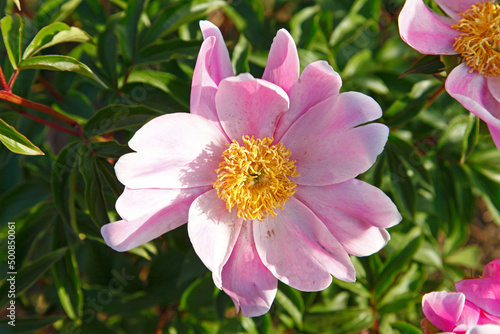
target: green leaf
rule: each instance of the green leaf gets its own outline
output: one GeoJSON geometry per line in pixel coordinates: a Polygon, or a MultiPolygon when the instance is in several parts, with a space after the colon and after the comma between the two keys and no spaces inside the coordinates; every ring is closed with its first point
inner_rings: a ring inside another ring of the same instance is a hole
{"type": "Polygon", "coordinates": [[[54,198],[54,202],[63,219],[74,227],[75,221],[75,206],[74,197],[75,199],[76,168],[78,160],[78,153],[82,145],[82,142],[72,142],[62,149],[52,167],[51,186],[52,184],[52,194],[54,198]]]}
{"type": "Polygon", "coordinates": [[[149,29],[145,30],[145,34],[139,39],[142,46],[147,46],[154,42],[158,38],[177,30],[182,25],[199,19],[211,12],[228,4],[224,1],[214,0],[209,2],[196,4],[180,1],[175,4],[160,11],[149,29]]]}
{"type": "Polygon", "coordinates": [[[371,327],[374,319],[372,311],[368,309],[349,309],[337,311],[314,313],[304,313],[304,331],[311,333],[328,333],[337,334],[358,333],[363,330],[371,327]]]}
{"type": "MultiPolygon", "coordinates": [[[[52,268],[52,274],[54,278],[55,285],[59,299],[63,308],[70,319],[76,320],[81,318],[83,306],[83,292],[82,292],[78,266],[75,255],[71,247],[65,255],[63,260],[55,263],[52,268]]],[[[70,241],[67,235],[63,224],[59,223],[55,231],[53,238],[53,249],[59,249],[62,245],[67,246],[70,241]]]]}
{"type": "Polygon", "coordinates": [[[450,255],[445,258],[445,263],[450,264],[461,266],[468,268],[481,269],[482,265],[479,260],[480,258],[480,248],[476,245],[469,245],[455,251],[450,255]]]}
{"type": "Polygon", "coordinates": [[[50,23],[58,21],[64,21],[80,4],[83,0],[44,0],[41,4],[37,11],[33,20],[40,26],[45,26],[50,23]]]}
{"type": "Polygon", "coordinates": [[[155,87],[166,93],[173,98],[188,110],[189,110],[189,84],[184,81],[178,79],[178,77],[169,73],[150,70],[141,70],[137,71],[134,71],[130,74],[127,83],[144,83],[155,87]]]}
{"type": "Polygon", "coordinates": [[[317,5],[305,8],[294,14],[290,21],[290,33],[295,41],[297,42],[297,46],[303,48],[307,48],[314,38],[315,35],[318,28],[317,18],[317,14],[321,11],[321,7],[318,3],[317,5]]]}
{"type": "Polygon", "coordinates": [[[15,327],[7,323],[12,320],[8,319],[4,319],[0,320],[0,332],[4,334],[10,334],[33,333],[37,332],[42,329],[49,326],[54,323],[65,318],[64,316],[57,315],[55,316],[49,316],[37,318],[16,318],[15,323],[15,327]]]}
{"type": "Polygon", "coordinates": [[[198,41],[186,41],[175,39],[177,40],[171,40],[158,44],[154,44],[141,50],[137,56],[135,64],[140,65],[152,63],[157,63],[166,62],[180,58],[195,58],[199,52],[201,43],[198,41]]]}
{"type": "Polygon", "coordinates": [[[16,14],[17,15],[8,15],[0,20],[0,26],[5,47],[8,57],[13,68],[17,70],[20,60],[21,46],[22,39],[23,21],[20,16],[16,14]]]}
{"type": "Polygon", "coordinates": [[[100,84],[105,88],[106,86],[92,71],[88,66],[82,63],[74,58],[68,56],[54,55],[46,55],[42,56],[38,56],[29,58],[22,61],[19,65],[19,70],[32,69],[52,70],[57,71],[69,71],[81,74],[86,76],[94,80],[100,84]]]}
{"type": "Polygon", "coordinates": [[[82,146],[79,158],[79,169],[86,182],[85,193],[85,201],[90,215],[92,219],[99,227],[109,223],[106,205],[103,194],[103,187],[102,182],[97,170],[97,165],[95,157],[87,146],[82,146]]]}
{"type": "Polygon", "coordinates": [[[117,73],[118,43],[118,38],[115,32],[115,28],[117,24],[117,17],[110,17],[106,25],[106,29],[100,34],[98,42],[98,58],[102,65],[102,69],[108,77],[106,78],[111,84],[115,89],[117,86],[117,73]]]}
{"type": "Polygon", "coordinates": [[[18,154],[29,155],[44,155],[44,153],[36,146],[28,140],[25,136],[20,133],[14,128],[1,119],[0,120],[0,141],[11,151],[18,154]]]}
{"type": "Polygon", "coordinates": [[[286,311],[292,318],[299,329],[302,329],[302,314],[304,311],[304,302],[300,293],[296,290],[292,288],[287,285],[281,285],[281,283],[276,295],[276,300],[286,311]]]}
{"type": "Polygon", "coordinates": [[[413,64],[413,65],[400,76],[400,79],[407,75],[412,74],[434,74],[442,72],[445,68],[444,64],[441,60],[439,55],[426,55],[413,64]]]}
{"type": "Polygon", "coordinates": [[[138,25],[144,5],[144,0],[129,0],[125,14],[121,21],[117,26],[117,32],[120,39],[121,48],[126,64],[132,64],[135,57],[135,53],[137,48],[137,35],[138,25]]]}
{"type": "Polygon", "coordinates": [[[245,73],[250,71],[248,61],[248,59],[252,49],[251,45],[244,35],[241,34],[236,45],[233,50],[232,57],[232,64],[236,71],[236,73],[245,73]]]}
{"type": "Polygon", "coordinates": [[[463,140],[462,145],[462,152],[460,161],[461,165],[465,163],[473,151],[477,144],[479,139],[479,133],[480,125],[479,118],[474,115],[475,114],[470,113],[469,120],[463,140]]]}
{"type": "Polygon", "coordinates": [[[88,138],[131,127],[137,126],[141,126],[153,117],[161,115],[159,111],[140,105],[136,106],[122,105],[111,105],[96,112],[94,116],[84,125],[83,131],[87,138],[88,138]]]}
{"type": "Polygon", "coordinates": [[[50,189],[46,183],[35,179],[35,180],[26,181],[18,184],[4,193],[0,197],[0,216],[0,221],[5,222],[13,219],[32,208],[50,195],[50,189]]]}
{"type": "Polygon", "coordinates": [[[126,145],[122,145],[114,140],[110,141],[98,142],[91,142],[92,151],[99,157],[106,158],[117,159],[123,155],[133,151],[126,145]]]}
{"type": "Polygon", "coordinates": [[[70,42],[83,43],[92,41],[92,38],[84,31],[76,27],[70,27],[66,24],[61,22],[55,22],[41,29],[34,38],[25,50],[22,59],[24,60],[34,55],[44,49],[61,43],[70,42]]]}
{"type": "Polygon", "coordinates": [[[421,245],[423,240],[422,236],[418,236],[410,242],[408,244],[405,248],[393,256],[386,264],[376,279],[375,286],[375,295],[380,295],[384,293],[386,289],[390,287],[394,280],[396,276],[404,271],[404,269],[419,249],[421,245]]]}
{"type": "Polygon", "coordinates": [[[422,334],[422,331],[418,328],[410,324],[403,322],[398,322],[391,324],[391,327],[397,329],[401,331],[401,333],[408,334],[422,334]]]}
{"type": "MultiPolygon", "coordinates": [[[[17,275],[7,275],[7,279],[14,277],[15,281],[16,298],[18,296],[36,282],[40,276],[42,276],[52,265],[63,257],[67,250],[67,248],[62,248],[45,255],[33,262],[25,266],[17,272],[17,275]]],[[[4,281],[3,285],[0,288],[0,307],[5,306],[11,298],[8,297],[8,293],[10,286],[10,281],[4,281]]]]}
{"type": "Polygon", "coordinates": [[[15,4],[19,11],[21,11],[21,7],[20,0],[13,0],[15,4]]]}
{"type": "Polygon", "coordinates": [[[124,192],[124,187],[119,181],[116,176],[113,166],[109,162],[102,158],[97,157],[96,160],[96,165],[98,170],[115,195],[119,196],[124,192]]]}

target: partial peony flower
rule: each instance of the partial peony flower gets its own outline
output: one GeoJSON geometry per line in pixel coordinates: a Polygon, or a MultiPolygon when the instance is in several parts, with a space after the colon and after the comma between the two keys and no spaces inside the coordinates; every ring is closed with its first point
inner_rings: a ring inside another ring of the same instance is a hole
{"type": "Polygon", "coordinates": [[[386,229],[399,223],[401,216],[392,201],[379,189],[354,178],[370,168],[385,146],[389,130],[384,124],[370,123],[382,116],[381,108],[372,98],[357,92],[338,93],[342,83],[339,75],[323,60],[308,65],[299,77],[299,59],[294,41],[286,30],[280,30],[273,41],[263,79],[257,79],[246,73],[234,76],[229,54],[219,29],[208,21],[202,21],[200,25],[204,38],[193,75],[191,98],[191,113],[173,113],[155,118],[138,130],[128,144],[135,152],[121,156],[115,167],[118,178],[127,187],[116,203],[116,209],[123,220],[105,225],[101,231],[106,243],[117,251],[130,250],[188,222],[188,233],[196,253],[212,272],[215,285],[227,293],[244,316],[260,316],[268,311],[276,295],[278,280],[302,291],[319,291],[329,286],[333,276],[348,282],[356,281],[355,270],[348,255],[367,256],[380,250],[391,239],[386,229]]]}
{"type": "Polygon", "coordinates": [[[457,282],[455,285],[457,292],[450,292],[442,291],[429,293],[423,296],[422,305],[423,311],[426,317],[422,322],[422,326],[425,330],[425,334],[439,333],[434,328],[450,333],[500,334],[500,258],[487,264],[484,269],[482,278],[472,279],[467,279],[457,282]]]}
{"type": "Polygon", "coordinates": [[[467,109],[487,123],[492,137],[496,145],[500,150],[500,6],[497,1],[459,0],[434,0],[448,16],[441,15],[433,11],[420,0],[407,0],[399,16],[399,29],[402,39],[413,48],[423,54],[438,55],[459,55],[462,63],[453,69],[448,75],[445,85],[447,92],[467,109]]]}

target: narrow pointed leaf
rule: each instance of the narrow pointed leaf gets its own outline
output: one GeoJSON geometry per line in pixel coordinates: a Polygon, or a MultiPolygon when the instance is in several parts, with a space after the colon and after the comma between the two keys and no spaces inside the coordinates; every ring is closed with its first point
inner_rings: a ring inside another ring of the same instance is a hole
{"type": "Polygon", "coordinates": [[[11,151],[18,154],[29,155],[45,155],[42,151],[14,128],[1,119],[0,120],[0,141],[11,151]]]}

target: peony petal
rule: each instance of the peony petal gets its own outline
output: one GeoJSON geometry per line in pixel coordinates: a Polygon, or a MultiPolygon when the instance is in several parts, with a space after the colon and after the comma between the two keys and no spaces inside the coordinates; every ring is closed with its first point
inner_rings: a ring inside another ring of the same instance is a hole
{"type": "Polygon", "coordinates": [[[227,139],[212,123],[197,115],[180,113],[161,116],[152,120],[139,129],[129,143],[130,147],[138,152],[126,154],[119,159],[115,166],[115,170],[118,178],[122,183],[130,188],[184,188],[211,185],[216,180],[216,171],[222,158],[222,154],[226,148],[227,139]]]}
{"type": "Polygon", "coordinates": [[[215,95],[217,91],[217,85],[211,76],[210,70],[212,54],[216,43],[216,38],[212,36],[207,38],[202,44],[196,63],[193,74],[190,99],[190,113],[192,114],[199,115],[212,122],[217,127],[222,130],[220,125],[215,107],[215,95]]]}
{"type": "Polygon", "coordinates": [[[477,306],[466,300],[460,317],[455,325],[454,331],[459,332],[463,332],[467,331],[471,327],[477,325],[480,318],[481,311],[477,306]]]}
{"type": "Polygon", "coordinates": [[[309,186],[297,186],[297,191],[294,196],[307,206],[326,225],[329,230],[342,245],[350,255],[365,256],[373,254],[385,246],[391,236],[383,229],[398,224],[402,218],[393,202],[379,189],[359,180],[353,179],[342,183],[326,186],[313,187],[309,186]]]}
{"type": "Polygon", "coordinates": [[[289,104],[289,100],[287,94],[279,87],[269,82],[259,79],[254,79],[250,74],[246,73],[238,76],[225,79],[220,83],[218,92],[215,97],[216,106],[220,122],[225,131],[231,139],[236,139],[240,140],[243,135],[255,136],[257,138],[268,137],[272,137],[278,120],[281,115],[288,110],[289,104]]]}
{"type": "Polygon", "coordinates": [[[470,7],[478,2],[478,0],[435,0],[438,5],[440,6],[443,11],[456,21],[460,20],[462,16],[458,14],[463,13],[470,8],[470,7]]]}
{"type": "Polygon", "coordinates": [[[239,235],[231,255],[222,270],[222,288],[232,299],[236,307],[237,312],[241,308],[242,315],[246,317],[253,317],[262,315],[268,312],[276,295],[277,289],[277,280],[261,261],[257,252],[253,235],[252,225],[252,221],[247,221],[242,227],[239,235]]]}
{"type": "Polygon", "coordinates": [[[496,259],[488,263],[484,268],[483,273],[483,277],[491,277],[496,279],[500,279],[500,259],[496,259]]]}
{"type": "Polygon", "coordinates": [[[106,243],[112,248],[118,251],[127,251],[152,240],[171,230],[172,230],[186,223],[188,216],[188,211],[191,204],[195,199],[207,190],[206,188],[196,188],[192,189],[172,189],[166,190],[148,189],[137,191],[126,189],[124,193],[119,199],[117,205],[126,216],[132,218],[129,220],[123,220],[104,225],[101,229],[101,233],[106,243]],[[163,207],[157,203],[139,208],[143,203],[142,199],[133,197],[137,195],[143,195],[148,198],[157,196],[162,199],[164,203],[163,207]],[[130,210],[123,210],[124,203],[131,205],[130,210]],[[140,209],[135,213],[130,212],[135,209],[140,209]]]}
{"type": "MultiPolygon", "coordinates": [[[[162,209],[176,204],[185,202],[187,200],[192,202],[195,198],[212,189],[211,185],[203,187],[182,189],[137,189],[125,188],[124,192],[119,197],[116,203],[116,210],[122,219],[129,221],[136,220],[141,220],[145,221],[162,209]]],[[[187,215],[184,220],[187,221],[187,215]]]]}
{"type": "Polygon", "coordinates": [[[340,77],[326,61],[316,61],[305,68],[300,78],[292,88],[289,93],[290,99],[290,110],[283,115],[280,120],[274,136],[275,140],[279,141],[283,135],[288,129],[292,123],[312,107],[318,103],[323,101],[328,98],[339,93],[342,82],[340,77]]]}
{"type": "Polygon", "coordinates": [[[467,300],[471,302],[485,311],[495,316],[500,316],[500,280],[489,277],[478,279],[467,279],[455,283],[456,290],[463,293],[466,296],[467,300]]]}
{"type": "Polygon", "coordinates": [[[319,291],[329,286],[332,280],[330,273],[339,279],[350,282],[355,281],[355,270],[346,251],[321,222],[304,204],[292,197],[287,200],[284,210],[277,210],[278,214],[274,219],[270,218],[261,221],[254,221],[254,235],[258,253],[262,261],[275,277],[294,288],[304,291],[319,291]]]}
{"type": "Polygon", "coordinates": [[[406,0],[405,4],[399,15],[398,21],[401,38],[409,45],[421,53],[426,54],[459,54],[453,46],[455,39],[459,36],[459,32],[450,26],[457,22],[450,18],[443,16],[437,14],[424,4],[423,0],[406,0]]]}
{"type": "Polygon", "coordinates": [[[268,59],[265,70],[263,74],[262,79],[266,80],[279,86],[288,94],[291,88],[297,82],[298,81],[300,70],[299,60],[296,45],[291,35],[284,29],[280,29],[274,39],[270,49],[268,59]]]}
{"type": "Polygon", "coordinates": [[[453,331],[458,320],[463,310],[465,302],[465,295],[458,292],[451,292],[442,291],[438,292],[432,292],[424,295],[422,301],[422,306],[423,312],[428,320],[435,326],[444,331],[453,331]]]}
{"type": "Polygon", "coordinates": [[[475,326],[467,331],[466,334],[500,334],[500,325],[493,325],[489,324],[487,325],[483,325],[475,326]]]}
{"type": "Polygon", "coordinates": [[[222,289],[221,273],[224,265],[230,256],[241,228],[243,220],[237,217],[235,210],[228,212],[225,202],[218,198],[216,190],[214,189],[198,197],[191,205],[189,210],[188,231],[189,237],[196,252],[202,261],[212,273],[215,285],[222,289]]]}
{"type": "Polygon", "coordinates": [[[490,76],[487,78],[488,86],[490,92],[496,100],[500,102],[500,76],[490,76]]]}
{"type": "Polygon", "coordinates": [[[305,185],[327,185],[342,182],[353,178],[369,169],[383,149],[387,141],[388,135],[388,128],[382,124],[370,124],[353,128],[354,126],[371,121],[381,116],[380,106],[371,98],[361,93],[349,92],[334,96],[316,105],[296,121],[282,138],[281,142],[292,152],[290,159],[296,161],[297,172],[301,175],[293,179],[295,183],[305,185]]]}
{"type": "Polygon", "coordinates": [[[226,78],[234,75],[232,64],[230,59],[229,54],[222,35],[218,27],[209,21],[200,21],[200,27],[202,31],[203,36],[205,40],[212,36],[215,37],[215,42],[208,67],[209,72],[210,76],[217,86],[220,82],[220,81],[226,78]]]}

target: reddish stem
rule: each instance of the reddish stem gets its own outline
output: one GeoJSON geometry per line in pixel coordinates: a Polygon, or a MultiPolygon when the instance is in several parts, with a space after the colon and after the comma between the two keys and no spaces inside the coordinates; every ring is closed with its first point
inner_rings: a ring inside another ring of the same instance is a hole
{"type": "Polygon", "coordinates": [[[54,88],[49,82],[40,75],[39,76],[38,78],[40,82],[53,96],[60,101],[64,100],[64,97],[57,91],[54,88]]]}
{"type": "Polygon", "coordinates": [[[3,89],[3,90],[10,91],[9,87],[7,83],[1,67],[0,68],[0,83],[3,89]]]}
{"type": "Polygon", "coordinates": [[[79,133],[75,131],[67,129],[59,125],[45,120],[36,116],[30,114],[22,110],[15,107],[6,105],[7,104],[2,103],[2,105],[25,116],[38,122],[60,131],[79,137],[81,137],[79,133]]]}
{"type": "Polygon", "coordinates": [[[17,71],[16,69],[11,76],[8,83],[9,91],[11,91],[16,79],[17,79],[17,77],[19,73],[18,69],[17,71]]]}

